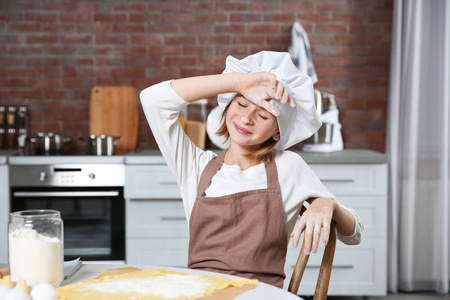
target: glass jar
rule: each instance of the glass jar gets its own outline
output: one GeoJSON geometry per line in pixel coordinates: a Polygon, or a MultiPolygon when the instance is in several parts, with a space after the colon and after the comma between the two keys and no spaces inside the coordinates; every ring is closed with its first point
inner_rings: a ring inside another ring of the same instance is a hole
{"type": "Polygon", "coordinates": [[[63,222],[60,216],[60,212],[55,210],[27,210],[10,213],[10,219],[8,225],[9,263],[9,271],[11,275],[24,279],[32,279],[39,283],[48,283],[54,286],[59,286],[63,279],[63,265],[64,261],[63,246],[63,222]]]}

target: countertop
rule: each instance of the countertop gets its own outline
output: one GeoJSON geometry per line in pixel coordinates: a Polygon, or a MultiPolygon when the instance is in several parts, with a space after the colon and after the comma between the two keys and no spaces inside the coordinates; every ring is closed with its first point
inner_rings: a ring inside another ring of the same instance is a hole
{"type": "Polygon", "coordinates": [[[5,164],[7,164],[8,160],[8,157],[16,154],[18,152],[15,150],[0,150],[0,165],[5,164]]]}
{"type": "MultiPolygon", "coordinates": [[[[387,163],[388,159],[387,155],[375,151],[364,149],[344,149],[346,150],[329,153],[312,153],[300,151],[294,151],[297,153],[309,164],[374,164],[387,163]]],[[[159,150],[143,150],[141,151],[134,151],[130,152],[125,155],[125,164],[157,164],[161,163],[164,164],[165,162],[159,150]]],[[[219,154],[221,150],[212,150],[219,154]]]]}
{"type": "Polygon", "coordinates": [[[8,156],[8,165],[29,165],[62,164],[123,164],[125,161],[124,156],[119,155],[109,156],[71,155],[51,156],[14,156],[8,156]]]}
{"type": "MultiPolygon", "coordinates": [[[[159,150],[153,150],[131,151],[124,155],[110,156],[71,155],[49,156],[19,156],[15,151],[7,150],[0,150],[0,164],[20,165],[57,164],[120,164],[120,163],[133,165],[140,164],[166,164],[159,150]]],[[[312,153],[299,151],[295,151],[309,164],[379,164],[388,162],[388,155],[370,150],[364,149],[346,149],[342,151],[327,153],[312,153]]],[[[219,154],[221,150],[212,150],[219,154]]]]}

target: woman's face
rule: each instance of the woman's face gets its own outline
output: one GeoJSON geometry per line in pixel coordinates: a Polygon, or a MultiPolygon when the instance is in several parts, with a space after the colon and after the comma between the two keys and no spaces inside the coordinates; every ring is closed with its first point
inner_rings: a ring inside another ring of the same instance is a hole
{"type": "Polygon", "coordinates": [[[226,115],[226,123],[231,141],[242,146],[256,146],[260,145],[271,137],[278,141],[280,136],[276,117],[263,108],[254,104],[246,99],[241,95],[237,95],[231,102],[226,115]]]}

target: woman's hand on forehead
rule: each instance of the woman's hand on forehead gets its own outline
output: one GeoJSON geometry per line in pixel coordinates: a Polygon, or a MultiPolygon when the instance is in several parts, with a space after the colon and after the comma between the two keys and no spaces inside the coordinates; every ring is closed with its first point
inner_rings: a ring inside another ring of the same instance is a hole
{"type": "Polygon", "coordinates": [[[257,105],[265,109],[276,117],[280,114],[279,110],[272,104],[268,101],[274,99],[279,101],[283,104],[288,104],[292,107],[295,107],[295,103],[282,83],[276,79],[276,75],[269,72],[257,72],[255,73],[239,73],[238,80],[238,92],[248,100],[257,105]]]}

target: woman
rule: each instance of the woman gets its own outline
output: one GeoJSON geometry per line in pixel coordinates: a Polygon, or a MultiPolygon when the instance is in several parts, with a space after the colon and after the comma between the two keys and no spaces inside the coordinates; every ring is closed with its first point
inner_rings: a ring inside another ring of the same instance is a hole
{"type": "Polygon", "coordinates": [[[355,211],[340,205],[298,154],[284,150],[310,136],[321,126],[314,109],[312,84],[310,78],[300,73],[293,64],[288,53],[269,52],[264,51],[240,60],[228,56],[223,74],[187,78],[163,82],[143,90],[140,95],[145,114],[159,147],[181,190],[186,216],[189,221],[190,237],[188,267],[225,273],[259,280],[279,287],[283,287],[285,255],[290,231],[294,247],[298,245],[301,232],[305,231],[306,252],[316,252],[323,232],[322,244],[327,244],[331,219],[335,221],[339,239],[347,244],[359,244],[363,226],[355,211]],[[224,112],[221,133],[230,139],[230,147],[220,154],[197,148],[184,133],[178,121],[179,111],[192,102],[217,95],[224,112]],[[305,201],[310,202],[309,208],[294,228],[300,208],[305,201]]]}

